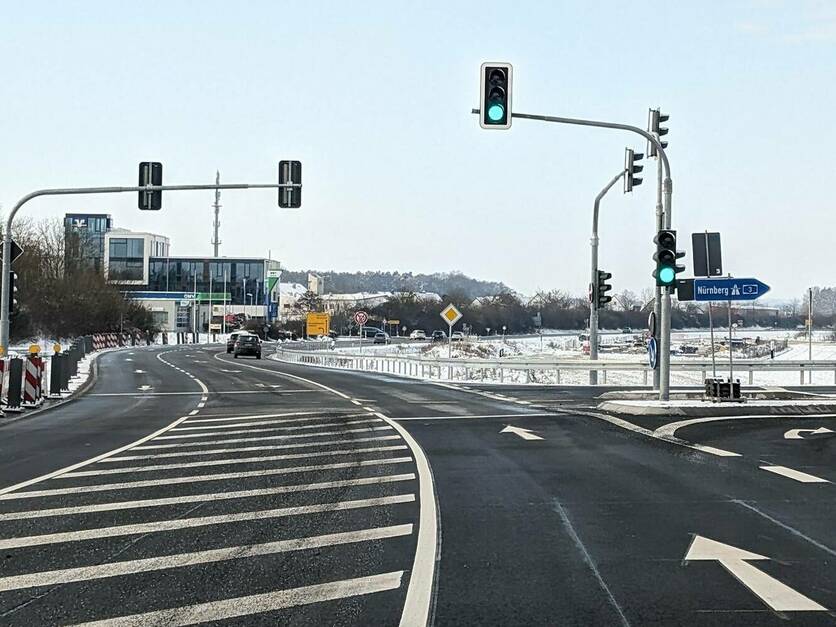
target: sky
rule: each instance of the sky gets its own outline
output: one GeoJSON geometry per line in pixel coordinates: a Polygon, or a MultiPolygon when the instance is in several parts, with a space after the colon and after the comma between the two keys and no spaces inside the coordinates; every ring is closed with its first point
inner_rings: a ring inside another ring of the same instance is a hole
{"type": "MultiPolygon", "coordinates": [[[[292,269],[451,271],[502,282],[525,294],[556,288],[581,295],[588,284],[592,203],[596,194],[623,166],[625,146],[644,153],[645,141],[629,133],[516,119],[510,130],[482,130],[471,110],[479,105],[479,64],[488,60],[514,64],[513,111],[645,125],[649,106],[670,114],[668,142],[673,184],[672,219],[691,274],[690,232],[709,230],[722,233],[724,272],[763,279],[777,299],[799,298],[808,285],[833,285],[836,176],[836,2],[805,0],[678,1],[364,2],[49,2],[0,0],[0,206],[5,213],[24,195],[39,188],[134,185],[139,161],[162,161],[165,184],[212,183],[217,168],[224,183],[275,183],[280,158],[303,161],[303,208],[279,209],[276,191],[226,191],[221,196],[221,255],[270,256],[292,269]]],[[[211,254],[213,192],[168,192],[160,212],[140,212],[134,194],[41,198],[28,203],[19,214],[40,219],[83,211],[112,213],[115,226],[169,235],[174,255],[211,254]]],[[[617,186],[602,200],[600,266],[612,273],[615,291],[652,286],[656,161],[645,159],[645,183],[626,195],[617,186]]]]}

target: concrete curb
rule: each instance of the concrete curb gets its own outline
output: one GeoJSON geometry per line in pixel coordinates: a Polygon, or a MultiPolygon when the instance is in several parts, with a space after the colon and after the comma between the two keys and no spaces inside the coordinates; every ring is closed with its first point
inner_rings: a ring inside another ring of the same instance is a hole
{"type": "Polygon", "coordinates": [[[708,403],[698,406],[690,406],[672,405],[660,402],[652,405],[637,405],[614,401],[606,401],[598,405],[599,410],[620,414],[639,416],[673,416],[702,417],[756,415],[773,415],[777,417],[785,415],[797,416],[801,414],[813,416],[820,414],[829,414],[836,413],[836,405],[832,404],[798,405],[750,405],[746,403],[708,403]]]}

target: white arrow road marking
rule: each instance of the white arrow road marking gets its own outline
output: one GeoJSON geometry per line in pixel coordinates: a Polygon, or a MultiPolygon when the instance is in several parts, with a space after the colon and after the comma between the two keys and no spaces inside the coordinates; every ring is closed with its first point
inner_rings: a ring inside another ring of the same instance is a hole
{"type": "Polygon", "coordinates": [[[512,433],[520,437],[525,440],[542,440],[545,439],[531,432],[530,430],[518,427],[513,427],[508,425],[499,433],[512,433]]]}
{"type": "Polygon", "coordinates": [[[140,369],[136,369],[135,372],[136,373],[141,374],[145,373],[145,371],[140,369]]]}
{"type": "Polygon", "coordinates": [[[151,388],[153,387],[146,384],[145,385],[139,386],[138,389],[142,391],[147,391],[154,388],[151,388]]]}
{"type": "Polygon", "coordinates": [[[829,483],[829,481],[825,479],[799,471],[783,466],[760,466],[761,469],[790,478],[803,483],[829,483]]]}
{"type": "Polygon", "coordinates": [[[784,435],[784,439],[804,439],[801,433],[808,433],[812,435],[822,434],[829,433],[833,433],[833,430],[825,427],[821,427],[816,429],[792,429],[787,431],[784,435]]]}
{"type": "Polygon", "coordinates": [[[822,606],[748,563],[747,560],[766,560],[770,558],[697,535],[696,534],[683,560],[687,561],[717,561],[730,573],[771,608],[776,611],[828,611],[822,606]]]}

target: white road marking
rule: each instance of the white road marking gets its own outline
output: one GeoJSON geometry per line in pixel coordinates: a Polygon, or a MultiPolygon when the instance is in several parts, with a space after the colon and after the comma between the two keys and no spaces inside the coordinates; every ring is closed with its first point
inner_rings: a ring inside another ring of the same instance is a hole
{"type": "Polygon", "coordinates": [[[81,494],[93,492],[128,489],[198,482],[289,474],[370,466],[409,463],[413,461],[411,457],[400,457],[391,459],[365,460],[351,462],[283,468],[231,473],[224,473],[165,478],[157,480],[144,480],[107,484],[99,484],[23,492],[0,495],[0,500],[8,500],[20,498],[30,498],[68,494],[81,494]]]}
{"type": "Polygon", "coordinates": [[[276,445],[268,445],[214,449],[194,451],[180,451],[169,453],[164,453],[111,457],[99,463],[130,461],[135,460],[149,460],[167,458],[175,458],[191,456],[199,456],[257,451],[294,449],[307,448],[321,446],[330,446],[338,444],[347,444],[397,440],[401,439],[399,435],[382,436],[359,438],[349,438],[317,442],[276,445]]]}
{"type": "Polygon", "coordinates": [[[533,433],[530,430],[518,427],[516,427],[509,425],[505,425],[507,426],[498,433],[511,433],[516,435],[525,440],[544,440],[544,438],[533,433]]]}
{"type": "Polygon", "coordinates": [[[774,465],[770,466],[760,466],[760,469],[790,478],[803,483],[830,483],[830,481],[799,471],[783,466],[774,465]]]}
{"type": "Polygon", "coordinates": [[[297,459],[302,459],[366,453],[388,452],[408,449],[407,445],[395,445],[393,446],[384,446],[344,449],[265,456],[261,456],[242,458],[230,458],[215,460],[207,460],[192,462],[100,469],[67,473],[63,477],[67,478],[132,473],[150,472],[191,468],[260,463],[297,459]]]}
{"type": "Polygon", "coordinates": [[[258,442],[278,440],[297,439],[338,435],[342,435],[352,433],[364,433],[380,431],[391,430],[392,426],[384,425],[385,426],[365,427],[361,428],[319,432],[245,438],[238,438],[217,440],[198,442],[186,442],[174,444],[168,444],[152,445],[135,447],[133,450],[147,450],[222,445],[234,443],[258,442]]]}
{"type": "Polygon", "coordinates": [[[145,372],[145,371],[140,369],[136,369],[134,372],[138,374],[144,374],[145,372]]]}
{"type": "MultiPolygon", "coordinates": [[[[325,420],[333,420],[337,418],[351,417],[353,416],[341,416],[328,415],[324,416],[308,416],[293,418],[274,418],[251,421],[237,422],[233,421],[232,424],[211,424],[207,425],[191,426],[199,422],[198,420],[188,421],[184,426],[180,426],[172,430],[177,432],[206,430],[217,429],[224,429],[247,428],[254,426],[264,426],[278,424],[286,424],[325,420]]],[[[357,415],[357,417],[368,416],[370,413],[357,415]]]]}
{"type": "Polygon", "coordinates": [[[117,511],[125,509],[135,509],[211,501],[228,500],[339,488],[411,481],[417,477],[413,473],[395,474],[325,482],[283,485],[269,488],[213,493],[205,493],[153,499],[103,503],[97,504],[36,510],[30,510],[0,514],[0,521],[20,520],[108,511],[117,511]]]}
{"type": "Polygon", "coordinates": [[[470,415],[454,415],[424,416],[394,417],[391,419],[399,422],[406,421],[420,421],[443,420],[468,419],[510,418],[533,417],[556,416],[552,413],[511,413],[509,414],[470,415]]]}
{"type": "Polygon", "coordinates": [[[296,588],[199,604],[194,605],[108,619],[75,625],[78,627],[135,627],[139,625],[165,625],[169,627],[177,627],[253,615],[284,608],[376,593],[400,588],[403,571],[387,573],[296,588]]]}
{"type": "Polygon", "coordinates": [[[157,440],[164,440],[232,435],[242,434],[263,433],[279,431],[288,431],[312,429],[325,427],[342,426],[360,424],[377,423],[382,420],[375,418],[368,419],[308,425],[277,427],[246,429],[227,431],[216,431],[201,433],[193,433],[158,437],[157,440]]]}
{"type": "Polygon", "coordinates": [[[808,433],[811,435],[822,435],[828,433],[833,433],[833,430],[825,427],[821,427],[816,429],[792,429],[787,431],[784,435],[784,439],[797,439],[801,440],[804,439],[802,435],[804,433],[808,433]]]}
{"type": "MultiPolygon", "coordinates": [[[[145,396],[196,395],[201,392],[151,392],[143,394],[139,394],[134,392],[123,392],[121,393],[96,393],[85,395],[95,397],[130,397],[145,396]]],[[[262,390],[230,390],[226,391],[218,391],[206,392],[212,395],[252,394],[276,394],[272,391],[262,390]]],[[[288,390],[281,392],[281,395],[315,392],[317,390],[300,390],[288,390]]]]}
{"type": "Polygon", "coordinates": [[[152,389],[153,389],[153,387],[146,384],[139,386],[137,389],[144,391],[146,391],[152,389]]]}
{"type": "MultiPolygon", "coordinates": [[[[204,418],[189,420],[188,424],[216,422],[227,422],[241,420],[276,418],[298,416],[314,416],[324,413],[319,411],[306,411],[302,412],[296,412],[272,414],[263,414],[244,416],[230,416],[214,418],[204,418]]],[[[336,416],[330,415],[329,417],[333,418],[336,416]]],[[[358,416],[363,414],[352,414],[358,416]]]]}
{"type": "Polygon", "coordinates": [[[747,560],[766,560],[770,558],[700,536],[696,534],[684,558],[685,562],[698,560],[717,561],[731,574],[772,609],[779,612],[812,611],[828,611],[824,607],[748,563],[747,560]]]}
{"type": "Polygon", "coordinates": [[[415,494],[401,494],[392,496],[281,508],[202,517],[176,519],[54,533],[5,539],[0,539],[0,549],[4,550],[23,547],[62,543],[121,536],[143,534],[255,520],[259,520],[317,513],[379,507],[414,502],[415,494]]]}

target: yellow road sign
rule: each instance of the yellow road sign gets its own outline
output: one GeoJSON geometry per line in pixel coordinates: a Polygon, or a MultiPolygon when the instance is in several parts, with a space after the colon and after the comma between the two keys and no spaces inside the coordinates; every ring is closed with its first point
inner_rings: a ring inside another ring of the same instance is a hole
{"type": "Polygon", "coordinates": [[[443,319],[451,326],[455,324],[458,320],[462,318],[462,314],[453,304],[449,304],[440,314],[443,319]]]}
{"type": "Polygon", "coordinates": [[[311,312],[307,314],[306,325],[306,336],[323,336],[328,335],[330,328],[330,315],[326,313],[311,312]]]}

